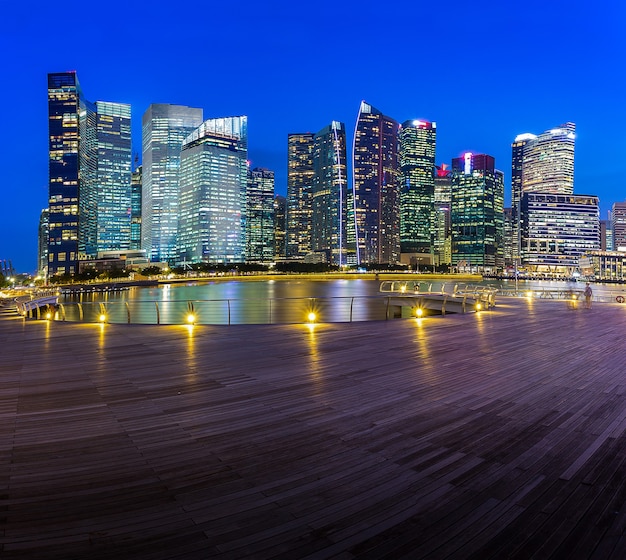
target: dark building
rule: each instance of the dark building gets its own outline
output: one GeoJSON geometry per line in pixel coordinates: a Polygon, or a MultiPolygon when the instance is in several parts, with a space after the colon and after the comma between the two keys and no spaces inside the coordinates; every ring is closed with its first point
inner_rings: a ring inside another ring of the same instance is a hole
{"type": "Polygon", "coordinates": [[[367,103],[362,101],[357,119],[353,150],[354,204],[355,226],[357,242],[357,263],[396,264],[400,259],[399,166],[398,123],[367,103]]]}
{"type": "Polygon", "coordinates": [[[274,171],[263,168],[256,168],[248,170],[245,211],[245,262],[269,263],[274,261],[275,254],[274,203],[274,171]]]}
{"type": "Polygon", "coordinates": [[[142,214],[142,166],[137,166],[133,172],[131,178],[131,219],[130,242],[130,249],[137,250],[141,248],[141,236],[142,214]]]}
{"type": "Polygon", "coordinates": [[[286,255],[286,198],[280,195],[276,195],[274,199],[274,227],[275,249],[275,260],[284,260],[286,255]]]}

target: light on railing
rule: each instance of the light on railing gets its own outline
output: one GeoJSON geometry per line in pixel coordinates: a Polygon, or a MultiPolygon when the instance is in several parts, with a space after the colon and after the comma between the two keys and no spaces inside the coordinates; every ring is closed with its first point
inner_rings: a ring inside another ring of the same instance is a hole
{"type": "Polygon", "coordinates": [[[421,318],[423,315],[423,309],[418,307],[415,311],[415,316],[419,318],[421,318]]]}
{"type": "Polygon", "coordinates": [[[475,307],[476,311],[480,311],[482,308],[482,306],[480,302],[478,302],[475,307]]]}
{"type": "Polygon", "coordinates": [[[196,319],[195,315],[193,313],[189,313],[187,316],[186,321],[187,319],[187,323],[192,325],[195,323],[196,319]]]}
{"type": "Polygon", "coordinates": [[[107,317],[106,316],[105,314],[100,314],[99,317],[99,322],[103,323],[106,322],[107,317]]]}
{"type": "Polygon", "coordinates": [[[308,313],[307,318],[308,319],[309,323],[313,323],[316,321],[317,317],[316,313],[312,311],[308,313]]]}

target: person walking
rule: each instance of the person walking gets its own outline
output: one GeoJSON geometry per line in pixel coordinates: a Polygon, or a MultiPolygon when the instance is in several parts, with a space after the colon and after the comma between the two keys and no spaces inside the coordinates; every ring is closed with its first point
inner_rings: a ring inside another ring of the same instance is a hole
{"type": "Polygon", "coordinates": [[[592,289],[589,282],[587,282],[586,285],[584,292],[585,300],[585,308],[590,309],[591,309],[592,305],[592,296],[593,294],[592,289]]]}

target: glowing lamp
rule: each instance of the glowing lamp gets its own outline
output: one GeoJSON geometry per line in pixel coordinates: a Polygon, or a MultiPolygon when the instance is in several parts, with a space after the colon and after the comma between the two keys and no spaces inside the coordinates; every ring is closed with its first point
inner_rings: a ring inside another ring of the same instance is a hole
{"type": "Polygon", "coordinates": [[[188,324],[194,324],[196,319],[195,315],[191,313],[189,313],[186,319],[188,324]]]}
{"type": "Polygon", "coordinates": [[[49,318],[50,320],[52,316],[50,312],[47,312],[45,316],[45,318],[49,320],[49,318]]]}
{"type": "Polygon", "coordinates": [[[423,316],[423,309],[421,308],[417,308],[415,312],[416,317],[420,318],[421,317],[423,316]]]}
{"type": "Polygon", "coordinates": [[[476,307],[476,311],[480,311],[482,308],[482,307],[481,303],[477,303],[475,309],[476,307]]]}
{"type": "Polygon", "coordinates": [[[308,321],[311,323],[315,322],[315,321],[317,317],[315,313],[313,312],[309,312],[307,316],[308,321]]]}
{"type": "Polygon", "coordinates": [[[99,321],[102,323],[104,323],[106,320],[106,316],[105,314],[101,314],[99,317],[99,321]]]}

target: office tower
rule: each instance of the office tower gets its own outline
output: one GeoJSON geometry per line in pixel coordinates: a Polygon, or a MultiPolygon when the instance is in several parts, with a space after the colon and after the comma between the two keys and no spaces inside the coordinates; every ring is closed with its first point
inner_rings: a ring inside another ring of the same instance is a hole
{"type": "Polygon", "coordinates": [[[288,134],[288,168],[286,208],[286,258],[302,258],[311,251],[311,194],[313,186],[313,159],[314,133],[308,133],[288,134]]]}
{"type": "Polygon", "coordinates": [[[48,114],[49,136],[49,236],[48,267],[49,275],[77,273],[79,216],[78,212],[79,200],[80,139],[79,118],[84,98],[75,72],[48,74],[48,114]]]}
{"type": "Polygon", "coordinates": [[[495,169],[495,160],[492,156],[472,154],[468,152],[463,157],[452,159],[452,188],[451,211],[452,247],[452,263],[461,268],[473,268],[485,272],[493,271],[503,266],[504,255],[503,240],[503,222],[504,182],[502,172],[495,169]]]}
{"type": "Polygon", "coordinates": [[[178,233],[179,254],[178,262],[234,263],[243,261],[243,222],[245,198],[247,183],[247,116],[236,116],[206,120],[184,139],[180,159],[180,219],[178,233]]]}
{"type": "Polygon", "coordinates": [[[620,251],[626,251],[626,202],[615,202],[612,207],[611,213],[612,235],[613,249],[620,251]]]}
{"type": "Polygon", "coordinates": [[[247,181],[247,188],[245,198],[245,262],[252,262],[269,263],[274,261],[275,250],[274,215],[274,172],[264,168],[256,168],[248,170],[247,181]]]}
{"type": "Polygon", "coordinates": [[[395,264],[400,260],[399,201],[399,170],[398,137],[399,124],[394,120],[384,115],[377,109],[363,101],[360,106],[356,124],[353,151],[353,182],[355,225],[357,240],[357,263],[370,263],[395,264]]]}
{"type": "Polygon", "coordinates": [[[186,137],[202,124],[202,109],[166,104],[151,104],[142,117],[142,182],[142,249],[146,250],[147,258],[154,262],[164,261],[174,262],[178,255],[177,240],[180,192],[179,179],[179,172],[182,144],[186,137]]]}
{"type": "MultiPolygon", "coordinates": [[[[131,214],[130,249],[135,250],[141,249],[142,203],[142,165],[136,166],[131,176],[131,214]]],[[[137,164],[138,158],[135,158],[135,164],[137,164]]]]}
{"type": "Polygon", "coordinates": [[[49,210],[46,208],[41,210],[38,231],[38,264],[37,268],[39,276],[47,277],[48,269],[48,254],[49,232],[49,210]]]}
{"type": "Polygon", "coordinates": [[[404,122],[400,128],[399,133],[400,195],[400,244],[402,253],[432,253],[434,240],[433,231],[434,209],[434,179],[435,169],[436,123],[419,120],[410,120],[404,122]]]}
{"type": "Polygon", "coordinates": [[[84,98],[75,72],[48,74],[49,146],[49,275],[78,273],[78,261],[96,258],[99,251],[127,249],[130,241],[130,105],[99,101],[94,104],[84,98]]]}
{"type": "Polygon", "coordinates": [[[346,152],[346,137],[344,124],[334,120],[332,123],[318,132],[314,138],[313,161],[314,174],[311,195],[311,212],[312,216],[311,235],[311,251],[317,253],[324,253],[324,261],[337,265],[346,264],[347,173],[346,152]]]}
{"type": "Polygon", "coordinates": [[[521,137],[527,139],[522,147],[523,154],[522,167],[522,193],[533,192],[564,194],[572,194],[574,181],[574,163],[575,123],[568,122],[534,137],[527,134],[521,137]]]}
{"type": "Polygon", "coordinates": [[[96,212],[96,250],[94,256],[103,251],[122,251],[130,249],[131,227],[131,110],[130,105],[126,104],[96,101],[95,105],[96,119],[96,159],[97,163],[95,196],[96,212]]]}
{"type": "Polygon", "coordinates": [[[519,262],[521,237],[520,236],[520,210],[521,198],[523,187],[523,171],[524,149],[528,142],[537,138],[534,134],[525,133],[517,136],[511,146],[512,147],[511,196],[513,228],[511,233],[513,245],[512,248],[512,259],[519,262]]]}
{"type": "Polygon", "coordinates": [[[505,207],[504,210],[503,233],[503,243],[504,267],[515,266],[516,262],[513,256],[514,254],[514,247],[516,239],[514,236],[514,216],[512,207],[505,207]]]}
{"type": "Polygon", "coordinates": [[[587,252],[599,249],[600,242],[599,223],[599,202],[597,196],[565,194],[535,193],[530,192],[522,194],[522,259],[527,269],[533,272],[543,272],[570,275],[578,267],[580,257],[587,252]]]}
{"type": "Polygon", "coordinates": [[[609,220],[600,220],[600,251],[612,251],[612,239],[611,224],[609,220]]]}
{"type": "Polygon", "coordinates": [[[434,179],[434,206],[435,208],[433,230],[434,234],[433,245],[433,262],[434,266],[451,265],[451,224],[450,217],[452,190],[452,175],[446,164],[436,167],[436,173],[434,179]]]}
{"type": "Polygon", "coordinates": [[[284,260],[286,255],[286,197],[277,194],[274,199],[274,227],[275,249],[275,260],[284,260]]]}

